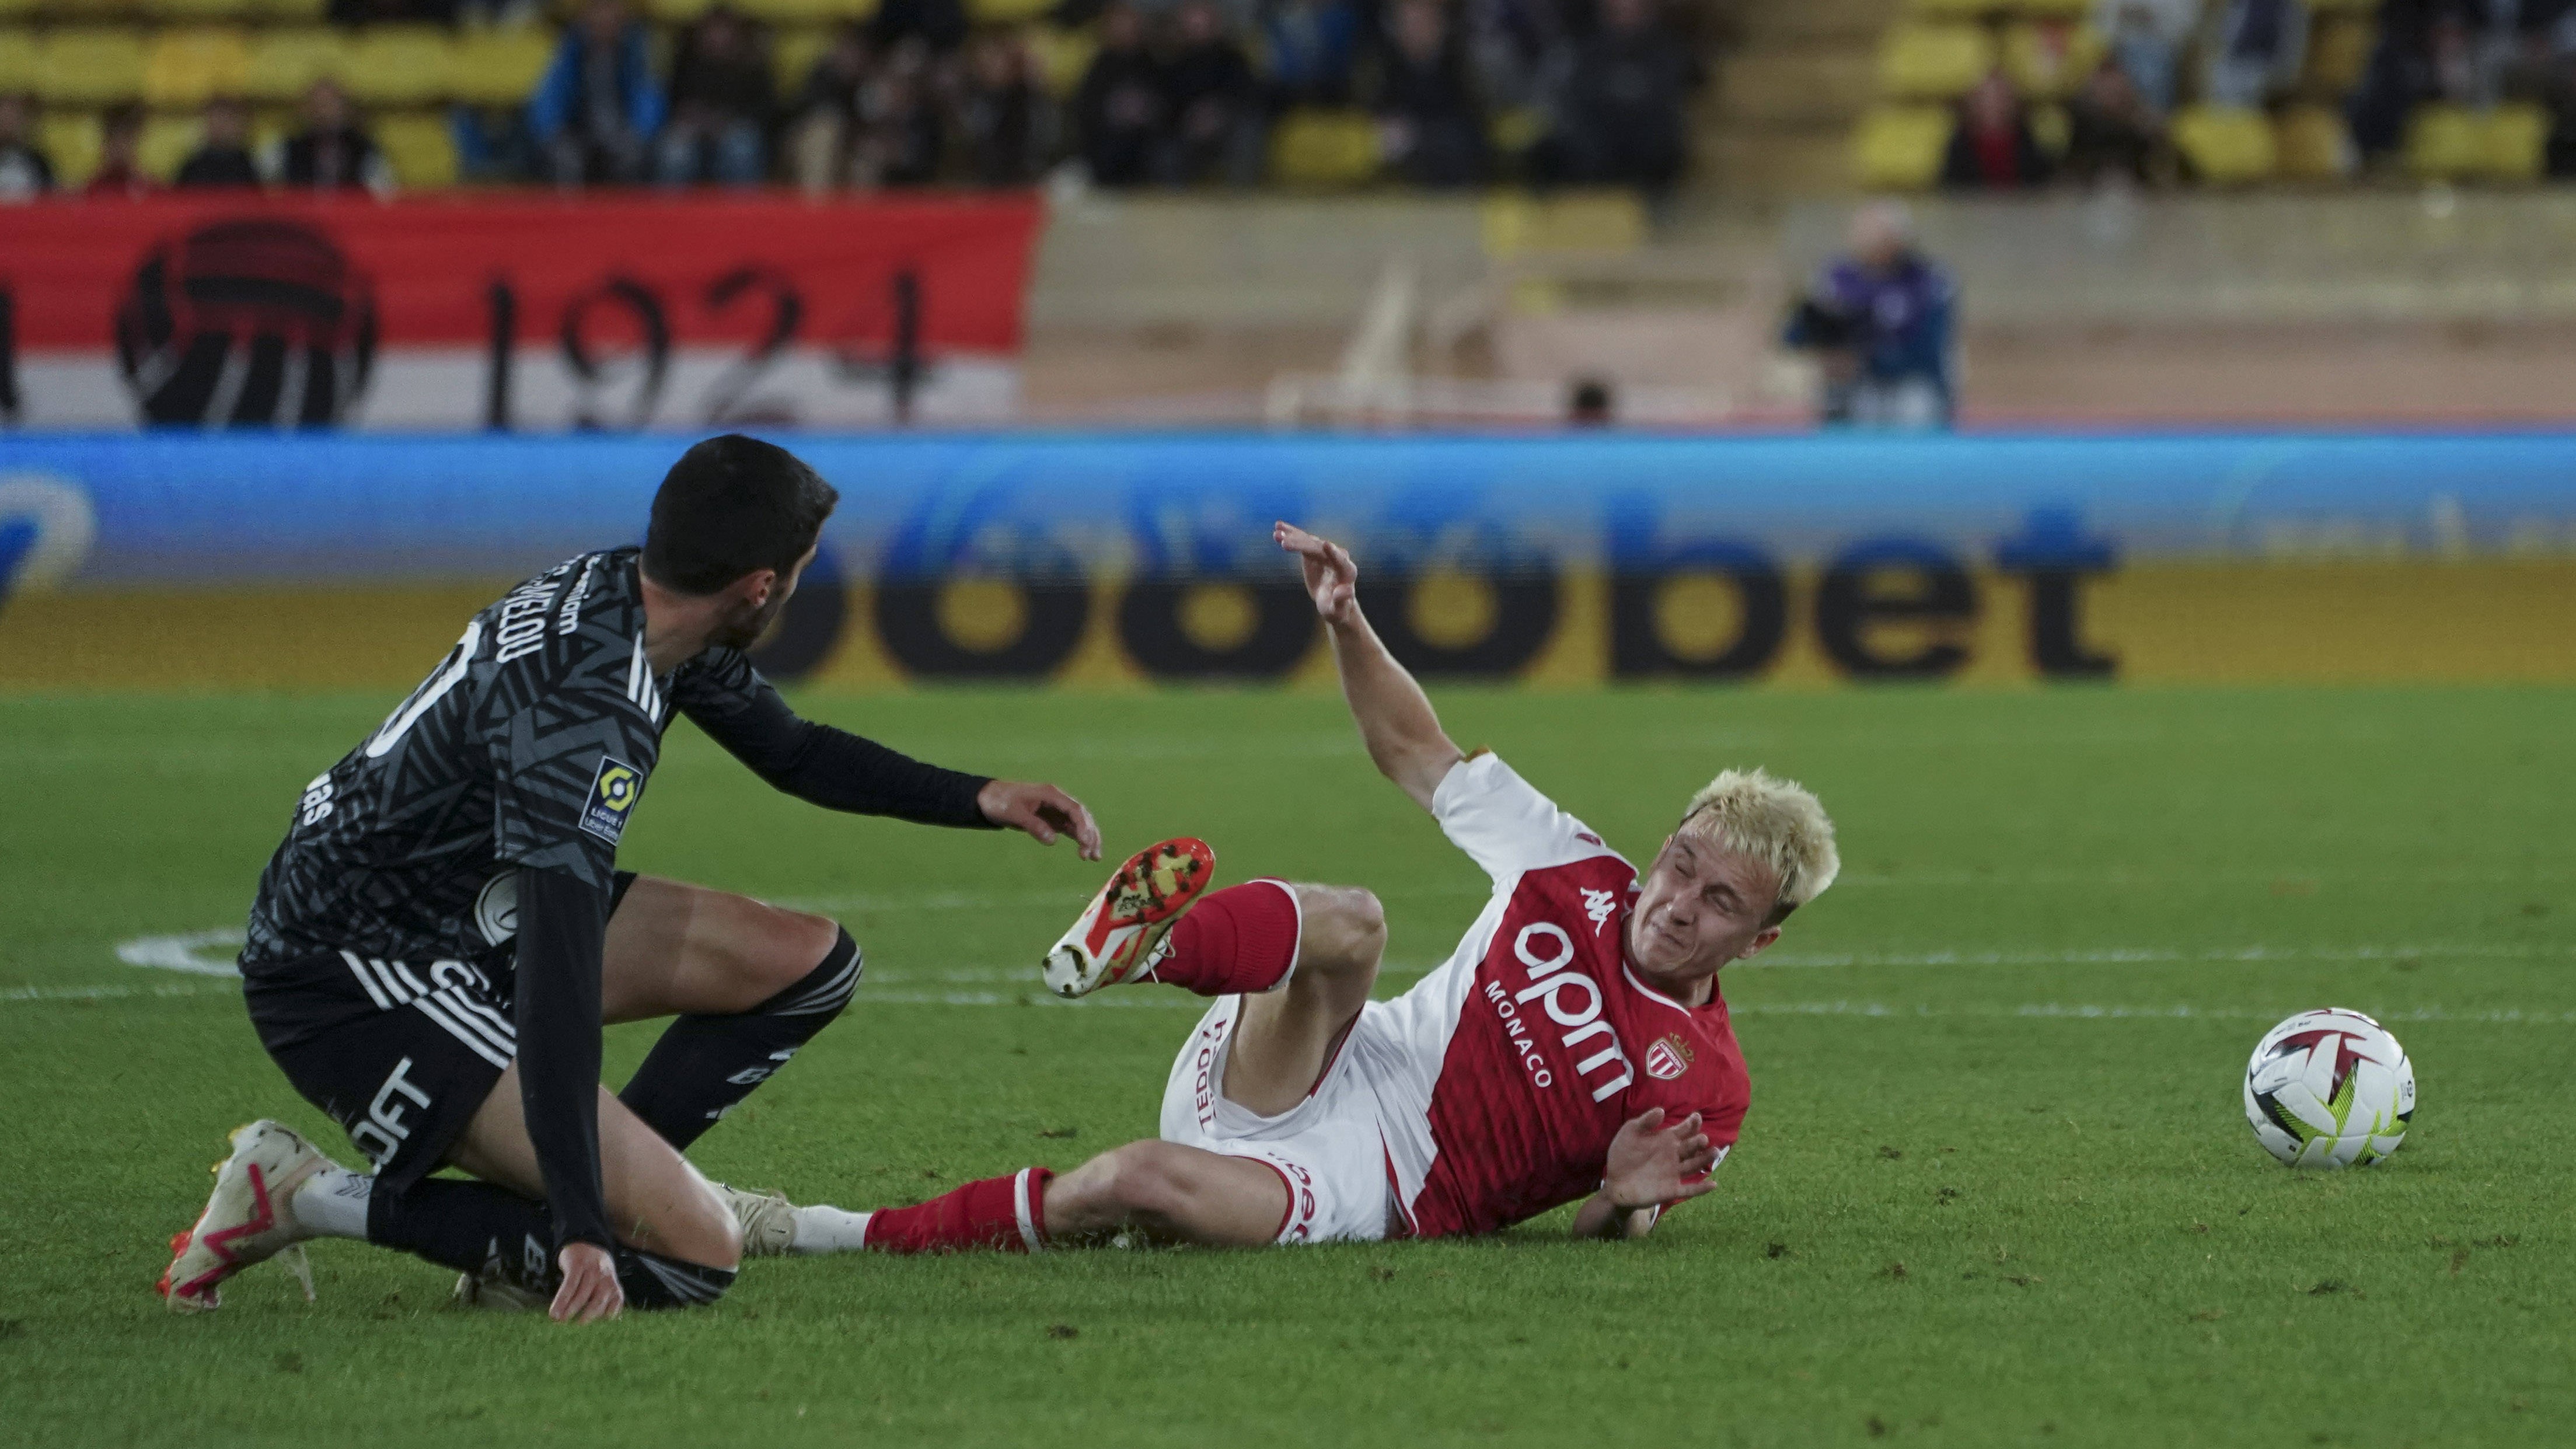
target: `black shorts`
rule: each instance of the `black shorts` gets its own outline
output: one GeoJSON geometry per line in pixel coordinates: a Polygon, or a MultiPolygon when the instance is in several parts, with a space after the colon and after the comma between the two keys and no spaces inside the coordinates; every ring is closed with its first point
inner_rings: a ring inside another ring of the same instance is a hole
{"type": "MultiPolygon", "coordinates": [[[[270,965],[246,976],[245,1001],[262,1043],[299,1093],[345,1128],[353,1145],[373,1163],[384,1190],[399,1192],[441,1166],[516,1054],[513,962],[506,950],[479,962],[444,960],[424,963],[380,960],[341,950],[270,965]]],[[[619,903],[635,876],[619,871],[612,898],[619,903]]]]}

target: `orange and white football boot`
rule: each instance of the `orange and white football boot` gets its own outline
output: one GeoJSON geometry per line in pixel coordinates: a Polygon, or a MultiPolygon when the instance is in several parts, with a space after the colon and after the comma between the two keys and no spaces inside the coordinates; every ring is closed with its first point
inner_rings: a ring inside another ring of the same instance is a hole
{"type": "Polygon", "coordinates": [[[1067,1000],[1082,997],[1102,986],[1141,979],[1168,933],[1213,879],[1213,850],[1196,838],[1177,838],[1153,845],[1131,857],[1112,876],[1073,925],[1043,959],[1043,978],[1049,989],[1067,1000]]]}
{"type": "Polygon", "coordinates": [[[298,1278],[308,1301],[314,1296],[311,1271],[300,1243],[314,1235],[298,1224],[290,1202],[295,1190],[316,1173],[335,1164],[299,1134],[265,1118],[233,1131],[231,1156],[214,1166],[215,1187],[196,1224],[172,1237],[173,1260],[155,1287],[174,1312],[199,1312],[219,1307],[218,1285],[244,1269],[274,1257],[298,1278]]]}

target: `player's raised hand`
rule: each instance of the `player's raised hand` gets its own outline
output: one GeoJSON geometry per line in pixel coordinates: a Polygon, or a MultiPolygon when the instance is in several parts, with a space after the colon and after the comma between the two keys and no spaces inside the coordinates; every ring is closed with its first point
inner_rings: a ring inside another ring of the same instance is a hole
{"type": "Polygon", "coordinates": [[[1346,625],[1356,620],[1356,565],[1350,554],[1340,546],[1281,520],[1274,524],[1274,541],[1284,550],[1299,556],[1306,586],[1321,617],[1330,624],[1346,625]]]}
{"type": "Polygon", "coordinates": [[[594,1244],[577,1241],[563,1246],[557,1259],[564,1278],[550,1309],[550,1317],[557,1322],[587,1323],[621,1315],[625,1299],[609,1251],[594,1244]]]}
{"type": "Polygon", "coordinates": [[[1685,1200],[1710,1191],[1713,1185],[1708,1175],[1716,1163],[1715,1148],[1701,1129],[1701,1117],[1697,1112],[1665,1127],[1662,1108],[1651,1108],[1623,1124],[1608,1150],[1604,1189],[1614,1207],[1629,1211],[1685,1200]]]}
{"type": "Polygon", "coordinates": [[[1077,843],[1080,858],[1089,861],[1101,860],[1101,837],[1092,816],[1084,804],[1052,784],[1014,782],[995,779],[980,789],[977,804],[984,817],[995,825],[1023,831],[1043,845],[1052,845],[1060,835],[1071,835],[1077,843]]]}

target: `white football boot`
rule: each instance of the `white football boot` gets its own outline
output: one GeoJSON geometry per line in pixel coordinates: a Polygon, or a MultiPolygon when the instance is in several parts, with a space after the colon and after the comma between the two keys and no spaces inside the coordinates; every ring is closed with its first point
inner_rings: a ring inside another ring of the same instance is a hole
{"type": "Polygon", "coordinates": [[[746,1258],[787,1256],[793,1247],[796,1231],[793,1206],[783,1194],[763,1194],[735,1188],[720,1181],[711,1184],[735,1215],[743,1236],[742,1254],[746,1258]]]}
{"type": "Polygon", "coordinates": [[[1213,879],[1213,849],[1194,838],[1177,838],[1153,845],[1131,857],[1116,871],[1072,926],[1047,953],[1042,966],[1046,986],[1062,998],[1076,999],[1104,986],[1143,978],[1168,933],[1213,879]]]}
{"type": "Polygon", "coordinates": [[[314,1297],[310,1267],[300,1243],[315,1235],[298,1224],[290,1202],[296,1189],[316,1173],[335,1164],[299,1134],[265,1118],[233,1131],[231,1156],[214,1166],[215,1187],[196,1224],[171,1239],[173,1259],[156,1287],[173,1311],[198,1312],[219,1307],[219,1283],[248,1267],[274,1257],[296,1276],[308,1301],[314,1297]]]}

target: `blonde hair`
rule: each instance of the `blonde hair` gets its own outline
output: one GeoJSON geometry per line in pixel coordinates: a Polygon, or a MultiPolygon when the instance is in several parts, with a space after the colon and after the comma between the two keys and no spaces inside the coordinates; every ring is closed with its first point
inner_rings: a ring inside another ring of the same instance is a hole
{"type": "Polygon", "coordinates": [[[1706,814],[1705,828],[1721,836],[1729,847],[1758,859],[1773,870],[1780,884],[1770,920],[1775,924],[1825,890],[1836,879],[1840,866],[1833,825],[1816,796],[1795,782],[1777,778],[1758,768],[1724,771],[1692,796],[1679,828],[1690,828],[1706,814]]]}

